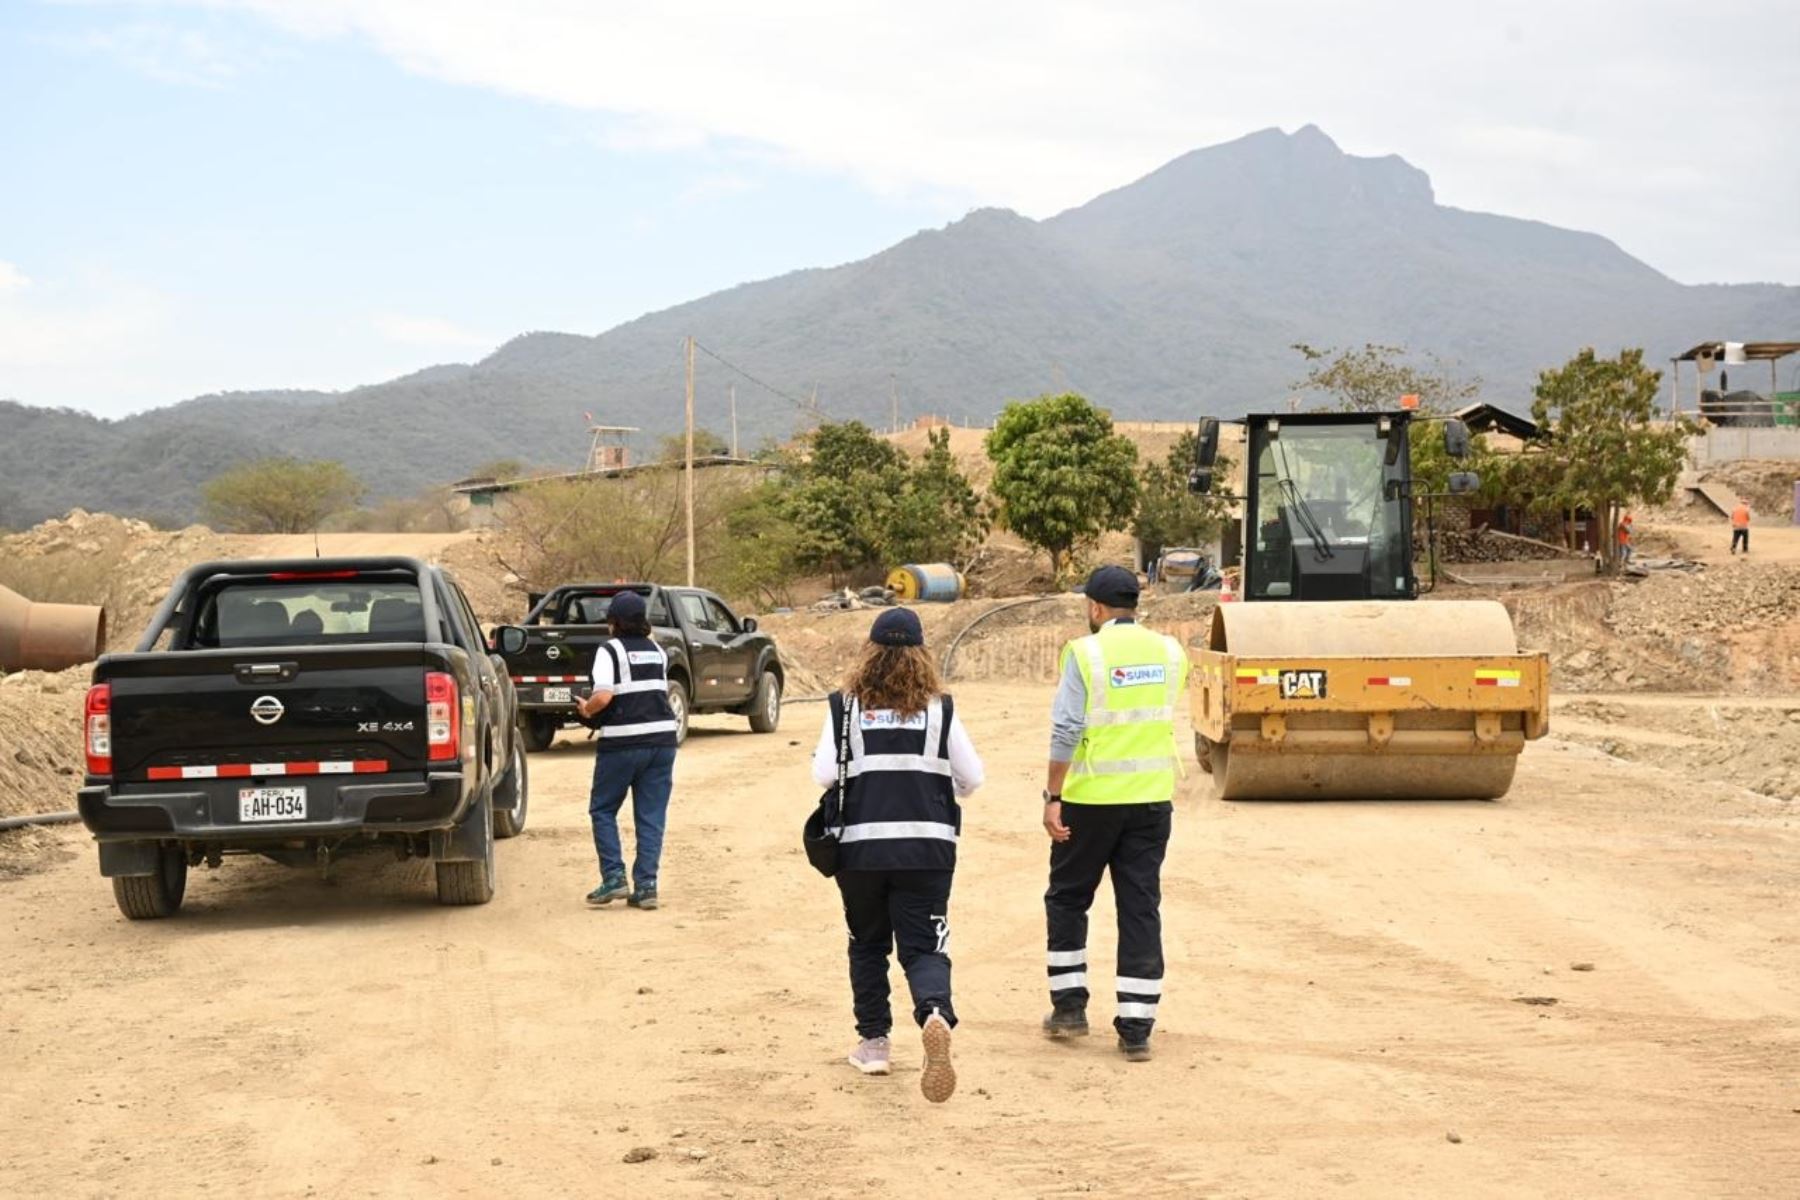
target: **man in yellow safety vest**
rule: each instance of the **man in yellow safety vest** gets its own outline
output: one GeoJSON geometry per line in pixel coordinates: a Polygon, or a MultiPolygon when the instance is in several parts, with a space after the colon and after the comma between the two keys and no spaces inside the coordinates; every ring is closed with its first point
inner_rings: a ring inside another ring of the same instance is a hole
{"type": "Polygon", "coordinates": [[[1136,575],[1118,566],[1104,566],[1093,572],[1085,587],[1091,633],[1063,649],[1061,678],[1052,711],[1052,736],[1042,822],[1052,841],[1049,886],[1046,895],[1048,979],[1053,1009],[1042,1022],[1047,1035],[1058,1039],[1086,1035],[1088,912],[1103,874],[1111,873],[1118,924],[1117,1015],[1114,1022],[1122,1052],[1131,1061],[1146,1061],[1164,977],[1160,917],[1160,873],[1170,833],[1179,758],[1174,729],[1175,706],[1186,680],[1187,660],[1180,643],[1135,623],[1139,586],[1136,575]]]}

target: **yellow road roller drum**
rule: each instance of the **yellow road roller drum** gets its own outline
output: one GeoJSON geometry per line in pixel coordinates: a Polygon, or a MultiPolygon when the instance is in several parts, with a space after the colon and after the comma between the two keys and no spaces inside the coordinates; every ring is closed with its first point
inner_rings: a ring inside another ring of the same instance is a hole
{"type": "Polygon", "coordinates": [[[1549,671],[1547,654],[1518,654],[1512,624],[1503,605],[1488,600],[1411,603],[1223,604],[1215,611],[1206,649],[1193,650],[1190,685],[1197,754],[1222,799],[1497,798],[1508,790],[1524,742],[1542,736],[1548,728],[1549,671]]]}

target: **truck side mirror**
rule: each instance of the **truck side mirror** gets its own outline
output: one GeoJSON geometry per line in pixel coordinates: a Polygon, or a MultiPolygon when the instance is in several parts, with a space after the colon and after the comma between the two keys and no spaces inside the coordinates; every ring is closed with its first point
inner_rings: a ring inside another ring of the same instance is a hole
{"type": "Polygon", "coordinates": [[[758,623],[755,617],[751,616],[747,616],[741,619],[741,628],[745,634],[755,633],[758,629],[758,623]]]}
{"type": "Polygon", "coordinates": [[[1470,494],[1478,490],[1480,486],[1480,476],[1474,472],[1461,471],[1451,473],[1448,477],[1448,489],[1451,494],[1456,495],[1470,494]]]}
{"type": "Polygon", "coordinates": [[[1219,437],[1219,421],[1212,417],[1204,417],[1199,421],[1196,445],[1195,466],[1198,471],[1208,472],[1217,460],[1219,437]]]}
{"type": "Polygon", "coordinates": [[[528,637],[526,630],[517,626],[501,626],[494,629],[491,636],[491,643],[495,651],[504,657],[510,657],[523,651],[527,643],[528,637]]]}
{"type": "Polygon", "coordinates": [[[1188,490],[1194,494],[1203,494],[1211,491],[1213,476],[1210,469],[1196,468],[1190,471],[1188,478],[1188,490]]]}
{"type": "Polygon", "coordinates": [[[1471,437],[1467,426],[1461,419],[1449,418],[1444,422],[1444,440],[1447,453],[1453,459],[1460,460],[1469,456],[1471,445],[1471,437]]]}

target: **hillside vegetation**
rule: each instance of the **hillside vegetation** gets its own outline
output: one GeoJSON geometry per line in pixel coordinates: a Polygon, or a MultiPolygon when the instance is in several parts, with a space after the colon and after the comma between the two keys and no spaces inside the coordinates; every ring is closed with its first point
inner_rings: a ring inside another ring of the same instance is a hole
{"type": "MultiPolygon", "coordinates": [[[[1704,338],[1782,337],[1800,328],[1800,289],[1772,285],[1682,286],[1600,236],[1437,205],[1427,175],[1400,159],[1350,157],[1312,126],[1289,135],[1273,129],[1183,156],[1142,179],[1042,222],[988,208],[857,262],[750,283],[632,321],[596,336],[522,334],[474,365],[445,365],[341,394],[263,392],[210,396],[111,423],[78,413],[0,402],[0,524],[22,525],[80,505],[178,522],[198,513],[198,484],[245,459],[278,455],[340,461],[384,494],[412,494],[500,456],[573,469],[587,448],[582,413],[646,429],[646,450],[682,420],[682,338],[690,334],[793,399],[815,396],[824,415],[886,426],[897,386],[903,418],[928,411],[985,424],[1007,399],[1075,389],[1124,419],[1190,419],[1204,413],[1237,413],[1284,399],[1306,365],[1291,347],[1389,343],[1431,352],[1460,377],[1481,380],[1483,398],[1523,410],[1538,370],[1590,344],[1605,353],[1640,345],[1653,365],[1704,338]]],[[[737,381],[742,444],[790,435],[808,420],[798,407],[700,356],[700,421],[724,428],[726,383],[737,381]]]]}

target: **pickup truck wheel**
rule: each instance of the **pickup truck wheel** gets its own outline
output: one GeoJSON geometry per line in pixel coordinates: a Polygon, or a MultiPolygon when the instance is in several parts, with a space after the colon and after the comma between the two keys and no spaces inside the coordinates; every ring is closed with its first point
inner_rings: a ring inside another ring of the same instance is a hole
{"type": "Polygon", "coordinates": [[[179,846],[160,847],[157,854],[157,869],[152,875],[118,876],[111,880],[116,903],[123,915],[132,920],[156,919],[169,917],[179,910],[184,897],[188,868],[186,856],[179,846]]]}
{"type": "Polygon", "coordinates": [[[506,775],[496,784],[494,807],[494,833],[497,838],[512,838],[521,833],[526,825],[528,802],[528,772],[527,757],[519,739],[515,739],[511,763],[506,775]]]}
{"type": "Polygon", "coordinates": [[[526,749],[532,752],[541,752],[548,749],[553,742],[559,727],[559,722],[552,716],[536,714],[529,714],[521,717],[520,726],[526,749]]]}
{"type": "Polygon", "coordinates": [[[779,727],[781,708],[781,687],[779,679],[773,671],[765,671],[759,679],[749,713],[749,721],[752,731],[758,733],[775,733],[779,727]]]}
{"type": "Polygon", "coordinates": [[[481,858],[470,861],[441,861],[434,864],[439,904],[461,906],[485,904],[493,898],[495,888],[494,815],[491,803],[479,803],[470,818],[481,822],[484,853],[481,858]]]}
{"type": "Polygon", "coordinates": [[[683,744],[688,734],[689,724],[689,700],[687,686],[683,680],[677,678],[668,680],[668,697],[677,725],[676,733],[677,745],[683,744]]]}

